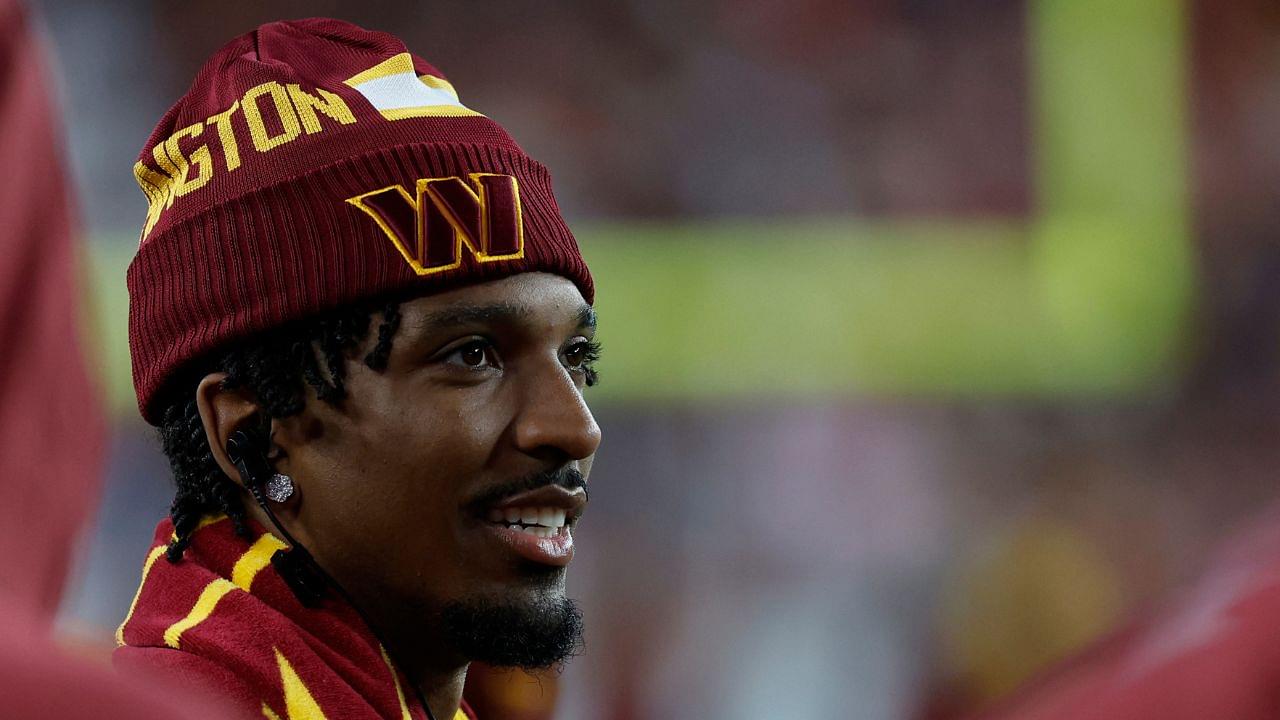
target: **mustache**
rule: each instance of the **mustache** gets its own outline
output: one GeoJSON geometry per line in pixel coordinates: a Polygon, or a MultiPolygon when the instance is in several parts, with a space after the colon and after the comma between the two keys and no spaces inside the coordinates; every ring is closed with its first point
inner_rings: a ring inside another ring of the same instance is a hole
{"type": "Polygon", "coordinates": [[[474,510],[482,510],[492,506],[512,495],[539,489],[546,486],[557,486],[568,490],[583,489],[589,495],[588,483],[579,470],[569,466],[564,466],[557,469],[535,473],[487,489],[482,492],[467,505],[474,510]]]}

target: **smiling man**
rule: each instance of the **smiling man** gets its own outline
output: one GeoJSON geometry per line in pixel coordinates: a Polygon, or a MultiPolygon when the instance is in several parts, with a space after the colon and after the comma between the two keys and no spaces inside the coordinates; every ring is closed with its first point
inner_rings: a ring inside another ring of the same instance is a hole
{"type": "Polygon", "coordinates": [[[461,692],[470,661],[531,669],[557,665],[580,644],[581,616],[564,589],[599,431],[582,394],[596,379],[592,280],[552,195],[549,175],[494,122],[465,106],[441,73],[388,36],[329,19],[268,24],[234,40],[208,61],[185,96],[159,122],[133,171],[150,203],[137,255],[129,269],[130,343],[140,411],[159,431],[178,486],[169,518],[160,524],[133,604],[118,633],[117,667],[155,679],[205,685],[261,718],[470,718],[461,692]]]}

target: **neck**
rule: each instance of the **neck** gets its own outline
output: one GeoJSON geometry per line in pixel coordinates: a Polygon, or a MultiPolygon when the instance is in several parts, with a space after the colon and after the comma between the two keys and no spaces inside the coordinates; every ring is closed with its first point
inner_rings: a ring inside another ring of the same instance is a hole
{"type": "Polygon", "coordinates": [[[426,628],[419,628],[417,632],[405,632],[385,633],[383,641],[394,662],[427,704],[434,720],[453,720],[461,703],[469,662],[454,652],[424,652],[425,648],[445,648],[444,640],[426,628]]]}
{"type": "Polygon", "coordinates": [[[461,703],[467,670],[467,665],[449,671],[441,672],[419,672],[411,676],[412,680],[420,689],[428,704],[435,720],[453,720],[461,703]]]}
{"type": "MultiPolygon", "coordinates": [[[[435,720],[453,720],[460,706],[469,662],[451,652],[444,657],[423,652],[423,648],[443,648],[446,644],[435,633],[436,628],[419,628],[418,632],[380,632],[381,628],[413,626],[411,621],[386,621],[385,618],[396,618],[400,613],[398,608],[385,606],[379,599],[379,593],[359,595],[348,592],[326,568],[329,581],[338,586],[335,590],[350,604],[392,655],[392,659],[399,669],[420,692],[435,720]]],[[[247,506],[252,518],[271,532],[276,532],[275,526],[260,508],[251,504],[247,506]]],[[[366,582],[355,582],[353,586],[359,588],[368,586],[366,582]]],[[[305,546],[307,541],[299,536],[298,541],[305,546]]],[[[325,567],[324,562],[316,558],[321,567],[325,567]]]]}

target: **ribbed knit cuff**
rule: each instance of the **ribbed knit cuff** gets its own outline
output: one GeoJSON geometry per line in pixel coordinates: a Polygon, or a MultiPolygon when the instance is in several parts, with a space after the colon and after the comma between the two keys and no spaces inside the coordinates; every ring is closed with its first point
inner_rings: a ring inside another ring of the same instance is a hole
{"type": "Polygon", "coordinates": [[[397,293],[430,294],[449,288],[530,271],[550,272],[573,280],[589,303],[594,299],[593,281],[556,204],[546,168],[516,150],[480,144],[406,144],[353,157],[239,196],[155,231],[141,247],[126,273],[130,297],[129,335],[135,387],[142,416],[154,425],[160,420],[155,402],[166,381],[188,363],[226,344],[344,304],[397,293]],[[418,178],[463,177],[475,172],[507,173],[518,180],[525,249],[520,259],[480,262],[464,251],[459,267],[423,276],[417,275],[376,222],[347,199],[397,183],[411,190],[418,178]]]}

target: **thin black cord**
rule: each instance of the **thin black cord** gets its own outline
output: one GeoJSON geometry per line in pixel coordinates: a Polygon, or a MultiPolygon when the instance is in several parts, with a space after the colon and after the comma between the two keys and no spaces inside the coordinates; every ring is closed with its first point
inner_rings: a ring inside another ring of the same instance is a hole
{"type": "MultiPolygon", "coordinates": [[[[374,625],[348,592],[319,565],[301,543],[294,539],[267,505],[260,491],[254,493],[255,498],[275,526],[290,544],[292,548],[289,552],[300,552],[304,555],[300,560],[308,565],[352,607],[389,657],[396,668],[405,666],[395,656],[392,650],[380,637],[374,625]]],[[[406,675],[407,680],[425,711],[429,720],[436,720],[434,715],[421,688],[406,675]]]]}
{"type": "MultiPolygon", "coordinates": [[[[273,558],[273,564],[279,558],[296,568],[305,567],[314,573],[324,583],[334,588],[343,599],[353,608],[394,664],[393,672],[404,665],[395,657],[387,644],[381,640],[374,625],[348,592],[314,560],[309,551],[288,532],[267,503],[261,488],[264,476],[271,471],[264,454],[245,431],[236,431],[228,441],[227,452],[256,501],[271,522],[291,546],[290,552],[280,551],[273,558]],[[283,555],[292,555],[299,552],[300,557],[283,560],[283,555]],[[251,461],[255,467],[248,467],[251,461]]],[[[318,600],[324,588],[304,581],[301,588],[286,576],[289,585],[304,605],[311,606],[318,600]]],[[[406,679],[430,720],[436,719],[421,688],[406,675],[406,679]]]]}

